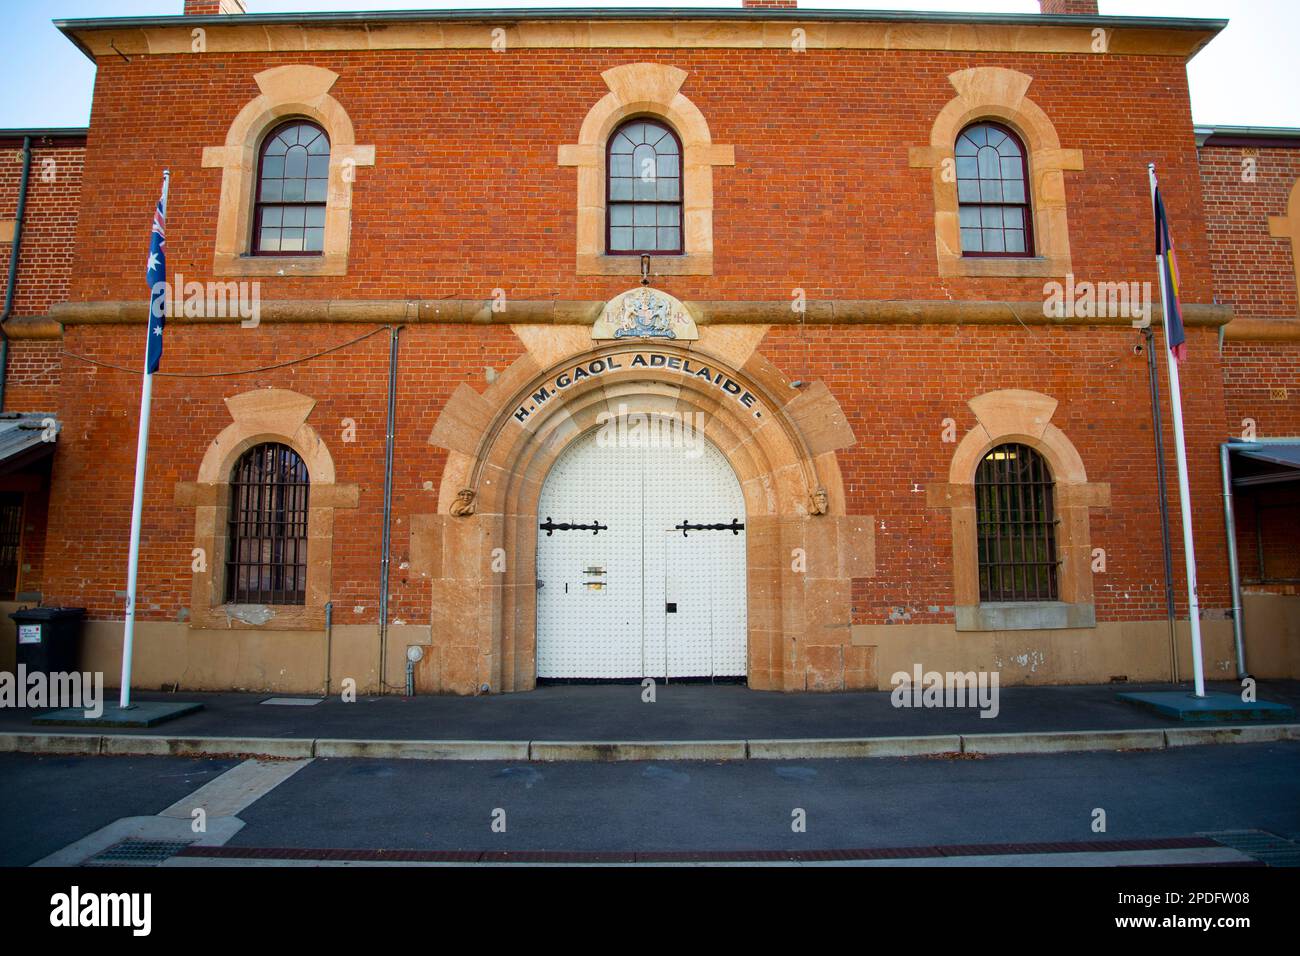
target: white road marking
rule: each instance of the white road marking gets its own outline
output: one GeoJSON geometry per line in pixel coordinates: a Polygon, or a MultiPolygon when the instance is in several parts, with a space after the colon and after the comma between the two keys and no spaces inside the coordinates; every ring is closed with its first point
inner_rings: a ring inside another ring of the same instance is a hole
{"type": "Polygon", "coordinates": [[[159,813],[163,817],[191,819],[195,809],[203,808],[208,818],[235,816],[306,766],[313,759],[272,761],[249,759],[241,763],[159,813]]]}
{"type": "Polygon", "coordinates": [[[31,865],[67,867],[79,866],[112,846],[127,840],[182,842],[190,841],[199,846],[222,846],[245,825],[236,815],[310,763],[311,759],[276,761],[250,759],[239,764],[194,791],[155,816],[121,818],[31,865]],[[193,828],[193,811],[199,807],[205,810],[205,832],[195,832],[193,828]]]}

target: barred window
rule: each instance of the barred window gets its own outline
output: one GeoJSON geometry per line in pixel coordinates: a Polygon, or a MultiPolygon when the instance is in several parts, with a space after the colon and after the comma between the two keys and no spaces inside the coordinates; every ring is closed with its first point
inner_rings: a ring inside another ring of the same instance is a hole
{"type": "Polygon", "coordinates": [[[309,476],[305,463],[291,448],[282,444],[269,443],[256,446],[243,454],[232,471],[229,514],[229,542],[226,563],[226,600],[231,603],[246,604],[303,605],[306,592],[309,476]]]}
{"type": "Polygon", "coordinates": [[[330,143],[327,134],[316,124],[296,119],[273,130],[262,146],[258,173],[253,252],[262,255],[315,255],[323,253],[330,158],[330,143]]]}
{"type": "Polygon", "coordinates": [[[683,249],[682,226],[682,150],[677,136],[666,124],[641,117],[624,124],[609,138],[607,162],[607,249],[610,254],[681,253],[683,249]]]}
{"type": "Polygon", "coordinates": [[[966,128],[958,138],[955,151],[962,253],[967,256],[1004,256],[1025,257],[1033,255],[1032,228],[1026,150],[1017,135],[1005,127],[991,123],[979,123],[966,128]]]}
{"type": "Polygon", "coordinates": [[[981,601],[994,602],[1057,601],[1058,569],[1054,504],[1054,482],[1045,459],[1033,449],[1021,444],[1003,444],[986,453],[977,469],[975,485],[980,592],[981,601]]]}
{"type": "Polygon", "coordinates": [[[22,536],[23,494],[18,492],[0,492],[0,600],[15,600],[18,586],[22,536]]]}

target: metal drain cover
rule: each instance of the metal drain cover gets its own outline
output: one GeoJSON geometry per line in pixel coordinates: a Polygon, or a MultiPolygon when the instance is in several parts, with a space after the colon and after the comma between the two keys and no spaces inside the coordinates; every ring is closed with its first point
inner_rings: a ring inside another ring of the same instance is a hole
{"type": "Polygon", "coordinates": [[[126,840],[111,846],[86,862],[85,866],[157,866],[190,845],[189,841],[158,841],[126,840]]]}
{"type": "Polygon", "coordinates": [[[1269,866],[1286,867],[1300,867],[1300,844],[1285,839],[1267,831],[1255,830],[1213,832],[1201,834],[1229,848],[1235,849],[1269,866]]]}
{"type": "Polygon", "coordinates": [[[322,698],[273,697],[259,702],[264,705],[291,706],[313,706],[323,702],[322,698]]]}

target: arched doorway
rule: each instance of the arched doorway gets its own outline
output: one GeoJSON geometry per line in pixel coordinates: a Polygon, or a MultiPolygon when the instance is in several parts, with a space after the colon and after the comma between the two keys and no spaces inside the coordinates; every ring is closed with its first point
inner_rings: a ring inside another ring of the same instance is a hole
{"type": "Polygon", "coordinates": [[[735,472],[717,447],[703,435],[701,422],[691,415],[627,413],[607,416],[602,425],[570,443],[554,463],[543,484],[537,507],[537,675],[539,679],[740,678],[747,673],[745,498],[735,472]]]}
{"type": "MultiPolygon", "coordinates": [[[[652,579],[630,619],[647,630],[638,649],[649,662],[636,673],[743,673],[749,688],[770,690],[851,689],[876,685],[874,649],[851,644],[851,581],[874,573],[874,531],[870,515],[849,515],[836,452],[856,441],[843,412],[824,383],[795,382],[756,350],[766,328],[716,325],[700,328],[695,339],[683,305],[661,293],[639,287],[612,300],[592,326],[513,326],[528,349],[480,393],[462,382],[439,415],[429,442],[448,451],[439,486],[437,514],[412,516],[410,570],[430,578],[433,641],[416,686],[457,693],[528,690],[553,669],[538,662],[538,603],[556,592],[538,565],[542,524],[611,524],[590,506],[614,502],[617,480],[581,497],[576,514],[559,514],[553,490],[542,490],[568,451],[613,418],[654,414],[689,418],[708,440],[703,455],[720,457],[744,502],[743,511],[686,508],[697,488],[714,488],[700,505],[718,504],[717,480],[673,476],[661,460],[637,473],[637,487],[675,507],[642,540],[663,541],[662,587],[640,563],[631,573],[652,579]],[[671,548],[705,556],[724,539],[741,550],[735,613],[727,617],[745,637],[744,657],[734,666],[720,663],[712,606],[707,629],[690,623],[681,606],[698,598],[681,589],[709,584],[709,602],[725,614],[710,574],[689,572],[694,563],[674,557],[671,548]],[[709,636],[709,667],[673,658],[674,626],[709,636]],[[662,600],[661,640],[646,623],[645,609],[662,600]],[[723,525],[726,530],[676,529],[681,524],[723,525]],[[688,595],[674,602],[670,588],[688,595]]],[[[581,587],[613,576],[614,565],[594,552],[576,555],[581,587]]],[[[551,541],[581,532],[552,530],[551,541]]],[[[589,545],[606,540],[588,529],[589,545]]],[[[591,588],[592,601],[611,596],[591,588]]]]}

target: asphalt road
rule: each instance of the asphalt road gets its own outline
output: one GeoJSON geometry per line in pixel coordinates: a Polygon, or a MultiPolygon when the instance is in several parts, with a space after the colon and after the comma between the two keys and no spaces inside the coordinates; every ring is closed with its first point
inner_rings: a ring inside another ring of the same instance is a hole
{"type": "MultiPolygon", "coordinates": [[[[364,697],[346,704],[336,696],[312,706],[278,706],[262,703],[277,695],[181,692],[177,694],[139,693],[136,699],[198,701],[205,706],[201,711],[152,728],[112,728],[113,734],[371,739],[498,740],[685,740],[823,738],[965,734],[1178,727],[1186,725],[1116,699],[1119,691],[1170,690],[1169,684],[1022,686],[1000,688],[998,717],[984,719],[976,707],[899,708],[892,705],[890,692],[787,694],[754,691],[737,685],[675,684],[657,687],[655,704],[645,703],[639,683],[547,686],[528,692],[471,697],[443,695],[364,697]]],[[[1272,681],[1259,684],[1259,699],[1289,704],[1300,714],[1300,681],[1272,681]]],[[[22,708],[0,708],[0,731],[32,733],[35,712],[22,708]]],[[[54,732],[97,732],[96,727],[35,727],[54,732]]],[[[1210,690],[1239,693],[1239,686],[1229,682],[1211,682],[1210,690]]]]}
{"type": "MultiPolygon", "coordinates": [[[[317,759],[238,814],[246,824],[229,846],[262,847],[468,850],[678,850],[827,849],[1177,837],[1222,830],[1257,829],[1300,841],[1300,742],[1182,748],[1162,751],[987,757],[801,761],[572,763],[564,764],[317,759]],[[1106,810],[1106,834],[1092,833],[1094,809],[1106,810]],[[806,812],[806,833],[792,831],[792,812],[806,812]],[[504,810],[505,833],[492,832],[496,810],[504,810]]],[[[169,758],[44,757],[4,754],[0,759],[0,865],[26,865],[120,817],[154,814],[231,767],[234,761],[169,758]]]]}
{"type": "Polygon", "coordinates": [[[0,754],[0,866],[27,865],[123,817],[155,814],[237,764],[238,760],[134,757],[112,758],[0,754]]]}

